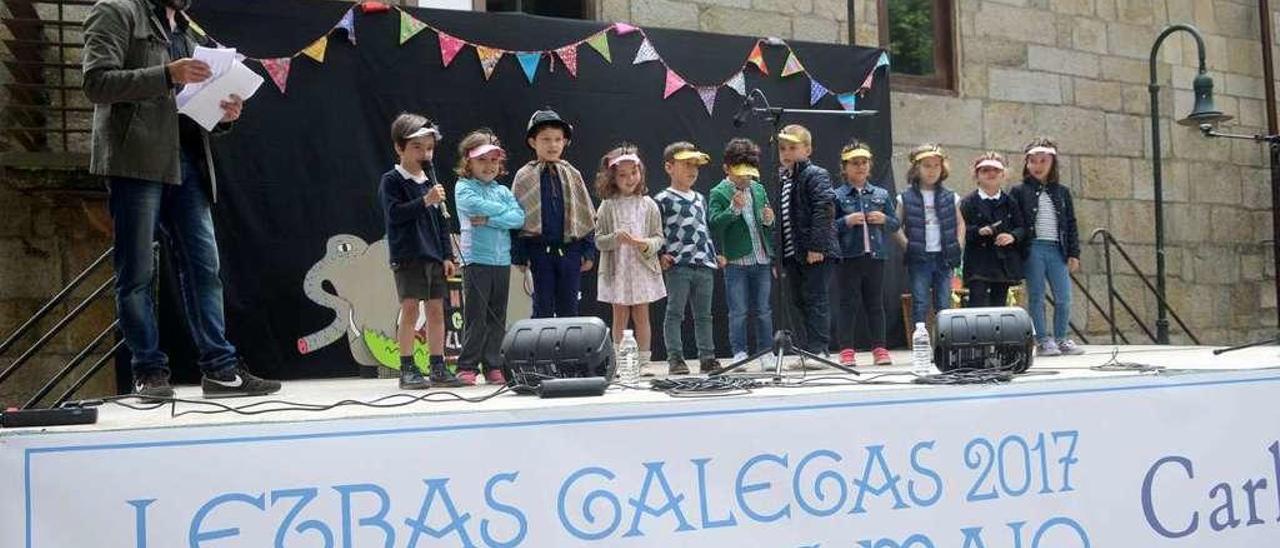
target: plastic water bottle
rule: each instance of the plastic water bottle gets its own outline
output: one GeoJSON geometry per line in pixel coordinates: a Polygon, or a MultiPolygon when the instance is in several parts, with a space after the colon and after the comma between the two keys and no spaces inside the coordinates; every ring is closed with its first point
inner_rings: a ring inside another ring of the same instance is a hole
{"type": "Polygon", "coordinates": [[[924,322],[916,322],[915,329],[912,338],[912,372],[919,376],[928,375],[933,373],[932,362],[932,350],[929,335],[924,322]]]}
{"type": "Polygon", "coordinates": [[[619,374],[621,382],[627,384],[631,384],[637,382],[640,376],[640,370],[638,345],[634,336],[633,330],[624,330],[624,334],[621,342],[618,347],[617,360],[619,374]]]}

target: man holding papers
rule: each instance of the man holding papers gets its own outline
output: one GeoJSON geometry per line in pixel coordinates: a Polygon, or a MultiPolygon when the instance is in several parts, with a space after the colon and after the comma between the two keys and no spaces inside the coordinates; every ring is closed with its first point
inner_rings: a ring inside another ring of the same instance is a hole
{"type": "MultiPolygon", "coordinates": [[[[109,207],[113,218],[117,308],[121,331],[131,352],[135,393],[154,400],[172,397],[167,356],[160,349],[152,293],[152,243],[158,230],[166,239],[171,258],[180,275],[184,312],[199,354],[204,396],[215,397],[270,394],[280,390],[280,383],[250,375],[235,347],[225,337],[222,286],[219,276],[219,259],[209,207],[218,195],[208,132],[191,118],[179,115],[176,96],[185,85],[202,83],[215,75],[207,63],[191,58],[196,47],[211,42],[183,15],[191,0],[101,0],[93,6],[84,26],[83,89],[94,105],[90,172],[107,177],[110,194],[109,207]]],[[[243,102],[238,95],[229,95],[219,101],[223,116],[211,133],[225,132],[240,115],[243,102]]]]}

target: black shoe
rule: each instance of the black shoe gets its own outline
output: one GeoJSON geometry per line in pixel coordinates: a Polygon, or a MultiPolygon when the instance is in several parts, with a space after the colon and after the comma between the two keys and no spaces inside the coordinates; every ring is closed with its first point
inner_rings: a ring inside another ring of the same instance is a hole
{"type": "Polygon", "coordinates": [[[456,375],[448,370],[444,363],[431,364],[430,371],[430,381],[434,386],[445,387],[460,387],[466,385],[465,381],[460,380],[456,375]]]}
{"type": "Polygon", "coordinates": [[[278,381],[262,379],[248,372],[244,367],[244,363],[240,362],[236,367],[215,375],[205,374],[202,379],[203,396],[210,399],[215,398],[268,395],[280,391],[282,384],[278,381]]]}
{"type": "Polygon", "coordinates": [[[422,375],[416,366],[412,365],[402,366],[400,371],[398,387],[402,390],[423,390],[431,388],[432,382],[422,375]]]}
{"type": "Polygon", "coordinates": [[[169,382],[169,372],[150,372],[134,378],[134,393],[139,396],[141,401],[145,403],[152,403],[175,397],[175,392],[169,382]]]}
{"type": "Polygon", "coordinates": [[[716,358],[701,358],[699,364],[699,372],[703,374],[714,374],[718,372],[722,369],[721,363],[716,358]]]}
{"type": "Polygon", "coordinates": [[[668,375],[685,375],[689,374],[689,369],[682,358],[673,358],[668,360],[669,365],[668,370],[668,375]]]}

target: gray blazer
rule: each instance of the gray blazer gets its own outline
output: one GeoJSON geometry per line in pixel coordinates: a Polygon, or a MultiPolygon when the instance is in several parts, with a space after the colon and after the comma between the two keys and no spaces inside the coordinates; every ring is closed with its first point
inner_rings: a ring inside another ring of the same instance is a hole
{"type": "MultiPolygon", "coordinates": [[[[158,18],[151,0],[100,0],[92,7],[84,24],[83,73],[83,91],[95,106],[92,127],[90,172],[97,175],[134,178],[173,184],[182,184],[178,120],[174,87],[169,84],[166,65],[171,61],[165,23],[158,18]]],[[[207,182],[206,190],[211,201],[216,201],[216,181],[207,133],[202,133],[202,147],[204,154],[200,167],[207,182]]],[[[201,46],[211,42],[197,30],[191,27],[187,35],[201,46]]],[[[230,126],[225,124],[215,128],[215,134],[229,130],[230,126]]]]}

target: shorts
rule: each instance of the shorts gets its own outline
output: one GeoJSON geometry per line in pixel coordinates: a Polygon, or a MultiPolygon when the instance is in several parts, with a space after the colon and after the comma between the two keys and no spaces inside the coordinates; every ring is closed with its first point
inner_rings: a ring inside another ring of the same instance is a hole
{"type": "Polygon", "coordinates": [[[425,259],[411,259],[392,263],[397,294],[402,301],[407,299],[430,300],[442,299],[445,295],[447,282],[444,272],[443,263],[425,259]]]}

